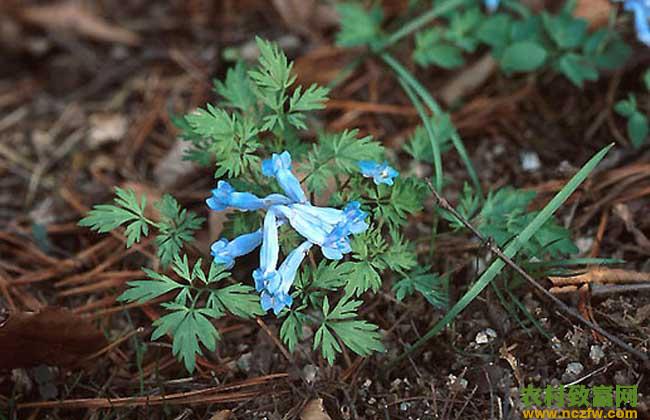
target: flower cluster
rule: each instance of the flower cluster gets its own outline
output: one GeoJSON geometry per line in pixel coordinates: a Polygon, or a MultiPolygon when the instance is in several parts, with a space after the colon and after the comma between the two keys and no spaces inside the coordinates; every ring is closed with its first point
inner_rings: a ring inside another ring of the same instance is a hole
{"type": "Polygon", "coordinates": [[[624,0],[624,10],[633,12],[637,37],[641,42],[650,47],[650,0],[624,0]]]}
{"type": "MultiPolygon", "coordinates": [[[[209,208],[216,211],[220,211],[230,208],[241,211],[266,210],[262,228],[254,232],[242,235],[230,241],[224,238],[218,240],[211,246],[211,253],[215,262],[231,268],[236,258],[248,254],[261,245],[260,264],[253,274],[256,289],[260,294],[262,308],[266,311],[272,309],[277,316],[283,308],[291,306],[292,298],[289,292],[299,267],[306,255],[313,246],[319,246],[325,259],[339,260],[351,251],[350,236],[364,231],[369,227],[365,220],[367,215],[356,201],[349,202],[343,210],[329,207],[319,207],[310,203],[298,180],[291,170],[291,155],[286,151],[281,154],[273,154],[271,158],[262,162],[262,175],[275,178],[285,194],[271,194],[263,198],[247,192],[237,192],[227,181],[219,181],[211,196],[206,201],[209,208]],[[278,268],[279,252],[278,227],[283,224],[288,224],[306,240],[300,245],[290,252],[278,268]]],[[[359,166],[364,176],[373,178],[376,183],[392,184],[397,172],[385,163],[360,162],[359,166]]]]}

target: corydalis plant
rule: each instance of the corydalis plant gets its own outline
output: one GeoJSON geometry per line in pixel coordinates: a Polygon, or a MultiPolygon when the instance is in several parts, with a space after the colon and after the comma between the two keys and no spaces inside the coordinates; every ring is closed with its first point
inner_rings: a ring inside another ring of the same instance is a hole
{"type": "Polygon", "coordinates": [[[171,334],[174,352],[191,372],[203,348],[213,351],[220,336],[212,321],[227,315],[247,319],[272,310],[282,321],[280,336],[291,351],[302,341],[304,328],[314,329],[312,345],[332,364],[343,345],[362,357],[383,349],[379,327],[359,318],[358,311],[365,297],[381,288],[384,279],[408,279],[399,287],[400,299],[416,291],[432,302],[443,302],[436,289],[427,290],[422,285],[435,285],[418,273],[415,246],[400,234],[408,216],[421,210],[425,192],[422,181],[400,175],[386,163],[382,145],[370,137],[358,137],[358,130],[317,134],[315,141],[305,140],[310,111],[324,108],[328,90],[318,86],[296,87],[291,63],[277,45],[258,39],[260,59],[252,69],[241,63],[228,70],[224,81],[215,81],[215,91],[221,99],[216,106],[211,104],[173,120],[191,146],[186,159],[215,167],[216,186],[206,203],[212,211],[235,210],[227,212],[222,237],[211,245],[212,265],[205,271],[199,258],[193,265],[181,251],[204,220],[182,208],[170,195],[159,204],[160,222],[145,215],[145,199],[140,202],[132,191],[119,190],[115,205],[98,205],[79,223],[103,233],[126,225],[128,248],[149,234],[151,226],[161,231],[156,240],[162,262],[172,261],[173,272],[160,273],[145,268],[148,279],[131,282],[119,301],[144,303],[158,298],[166,312],[155,324],[153,340],[171,334]],[[244,257],[260,248],[257,264],[244,257]]]}
{"type": "MultiPolygon", "coordinates": [[[[318,245],[324,257],[331,260],[340,260],[352,250],[349,237],[365,231],[369,226],[365,221],[367,214],[360,210],[360,204],[355,201],[349,202],[343,210],[327,207],[314,206],[307,198],[298,180],[291,171],[291,155],[286,151],[281,154],[274,154],[262,163],[262,174],[268,177],[274,177],[286,195],[272,193],[262,199],[250,193],[235,191],[226,181],[219,181],[217,188],[212,191],[212,196],[206,200],[209,207],[216,211],[231,209],[242,211],[266,210],[262,229],[242,235],[230,242],[225,237],[212,244],[212,252],[215,262],[231,267],[235,259],[251,252],[261,243],[260,265],[253,273],[256,289],[261,295],[261,306],[264,311],[271,309],[277,315],[286,307],[290,307],[294,299],[289,293],[299,267],[307,253],[314,245],[318,245]],[[278,227],[287,223],[306,240],[290,252],[278,269],[279,248],[278,227]]],[[[396,176],[396,171],[386,165],[385,171],[396,176]]]]}

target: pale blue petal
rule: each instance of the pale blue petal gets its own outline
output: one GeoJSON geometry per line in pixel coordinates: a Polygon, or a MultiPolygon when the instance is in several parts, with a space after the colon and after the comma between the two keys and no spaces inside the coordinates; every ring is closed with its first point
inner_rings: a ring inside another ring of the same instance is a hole
{"type": "Polygon", "coordinates": [[[342,221],[344,216],[343,211],[334,208],[328,207],[322,207],[314,206],[310,204],[294,204],[290,206],[296,210],[302,213],[318,219],[328,224],[334,225],[342,221]]]}
{"type": "Polygon", "coordinates": [[[314,245],[309,241],[305,241],[288,254],[278,270],[282,279],[279,291],[286,293],[288,292],[295,279],[299,267],[310,249],[314,245]]]}
{"type": "Polygon", "coordinates": [[[290,206],[273,206],[270,210],[274,211],[290,224],[296,231],[306,239],[317,244],[322,244],[325,240],[332,226],[319,220],[319,219],[308,214],[297,210],[290,206]]]}
{"type": "Polygon", "coordinates": [[[279,185],[285,192],[289,198],[296,202],[307,202],[306,196],[298,180],[291,171],[291,155],[286,151],[281,154],[273,154],[271,158],[267,159],[262,162],[262,172],[264,176],[275,177],[279,185]]]}
{"type": "Polygon", "coordinates": [[[212,196],[206,199],[206,202],[209,208],[216,211],[221,211],[231,207],[243,211],[257,210],[265,207],[265,202],[252,193],[235,191],[231,185],[227,182],[222,180],[217,183],[217,188],[212,190],[212,196]]]}
{"type": "Polygon", "coordinates": [[[234,264],[234,259],[249,253],[259,246],[262,240],[262,233],[260,229],[251,233],[241,235],[230,242],[226,238],[222,238],[211,245],[211,254],[214,258],[214,262],[225,265],[229,270],[234,264]]]}
{"type": "Polygon", "coordinates": [[[277,266],[279,250],[278,233],[278,225],[274,211],[268,211],[265,216],[263,227],[263,239],[260,254],[260,269],[265,272],[275,271],[277,266]]]}
{"type": "Polygon", "coordinates": [[[399,173],[386,162],[381,164],[371,161],[359,161],[358,165],[363,176],[369,178],[373,178],[374,183],[378,185],[381,184],[393,185],[393,180],[399,173]]]}
{"type": "Polygon", "coordinates": [[[627,0],[624,6],[625,10],[632,11],[634,12],[635,27],[638,39],[643,43],[650,46],[650,27],[649,23],[650,15],[650,5],[646,4],[639,0],[627,0]]]}

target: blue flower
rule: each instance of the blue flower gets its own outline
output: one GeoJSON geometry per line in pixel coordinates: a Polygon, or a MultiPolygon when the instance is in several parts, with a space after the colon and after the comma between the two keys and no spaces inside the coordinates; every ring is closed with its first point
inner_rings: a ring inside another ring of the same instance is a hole
{"type": "Polygon", "coordinates": [[[284,307],[290,307],[293,301],[292,297],[287,293],[283,293],[279,292],[275,294],[271,294],[265,290],[261,292],[260,300],[261,306],[264,311],[268,311],[269,309],[273,309],[273,311],[276,316],[281,312],[284,307]]]}
{"type": "Polygon", "coordinates": [[[223,264],[227,270],[233,267],[235,258],[248,254],[258,247],[262,241],[262,230],[258,230],[251,233],[241,235],[230,242],[227,238],[222,238],[211,245],[211,254],[214,258],[215,263],[223,264]]]}
{"type": "Polygon", "coordinates": [[[637,34],[637,38],[646,45],[650,46],[650,27],[649,23],[650,15],[650,1],[640,0],[626,0],[624,4],[624,9],[628,11],[633,11],[634,14],[635,26],[637,34]]]}
{"type": "Polygon", "coordinates": [[[491,13],[495,12],[498,8],[499,6],[500,0],[484,0],[484,4],[487,10],[491,13]]]}
{"type": "Polygon", "coordinates": [[[343,218],[333,228],[327,236],[321,247],[324,256],[329,259],[338,260],[342,259],[343,255],[352,251],[349,239],[349,235],[361,233],[367,229],[368,225],[365,221],[367,214],[361,210],[359,202],[354,201],[349,203],[343,211],[343,218]]]}
{"type": "Polygon", "coordinates": [[[262,291],[260,296],[262,309],[265,311],[272,309],[277,316],[284,307],[290,307],[292,303],[292,296],[288,293],[293,283],[299,267],[309,250],[314,245],[309,241],[304,241],[301,245],[294,249],[285,259],[278,270],[281,281],[277,286],[269,284],[267,288],[262,291]]]}
{"type": "Polygon", "coordinates": [[[292,200],[280,194],[272,194],[262,199],[251,193],[235,191],[233,187],[227,182],[222,180],[217,183],[217,188],[212,190],[212,196],[205,200],[209,208],[216,211],[222,211],[229,207],[242,211],[246,211],[257,210],[269,207],[276,204],[289,204],[292,200]]]}
{"type": "Polygon", "coordinates": [[[307,204],[294,204],[287,206],[274,206],[269,210],[275,212],[286,221],[301,235],[311,242],[320,246],[324,256],[329,259],[338,260],[351,251],[351,247],[349,243],[349,235],[365,231],[368,226],[365,222],[366,213],[360,210],[360,204],[356,202],[350,202],[343,211],[326,207],[318,207],[307,204]]]}
{"type": "Polygon", "coordinates": [[[393,185],[393,178],[397,177],[400,174],[386,162],[381,164],[374,161],[359,161],[358,165],[363,176],[369,178],[373,178],[374,183],[378,185],[380,184],[393,185]]]}
{"type": "Polygon", "coordinates": [[[289,223],[298,233],[311,242],[319,245],[324,242],[328,234],[333,229],[333,225],[317,215],[321,207],[309,206],[309,211],[299,204],[293,204],[288,206],[279,205],[271,207],[270,210],[289,223]]]}
{"type": "Polygon", "coordinates": [[[275,289],[279,286],[281,279],[276,269],[277,265],[279,252],[278,231],[278,225],[276,215],[274,211],[268,211],[264,219],[262,245],[260,253],[260,267],[253,272],[253,276],[255,283],[256,290],[260,292],[265,289],[275,289]]]}
{"type": "Polygon", "coordinates": [[[291,198],[294,202],[307,202],[306,196],[298,180],[291,171],[291,155],[286,151],[281,154],[273,154],[271,158],[267,159],[262,162],[262,174],[269,177],[275,177],[281,187],[290,199],[291,198]]]}

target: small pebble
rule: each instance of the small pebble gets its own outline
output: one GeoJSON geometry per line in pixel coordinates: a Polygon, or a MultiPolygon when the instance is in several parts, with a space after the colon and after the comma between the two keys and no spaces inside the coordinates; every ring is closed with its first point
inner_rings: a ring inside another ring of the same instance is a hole
{"type": "Polygon", "coordinates": [[[578,377],[576,376],[583,372],[584,368],[584,367],[581,363],[577,362],[572,362],[567,365],[566,371],[565,369],[565,374],[569,375],[573,377],[578,377]]]}
{"type": "Polygon", "coordinates": [[[476,335],[475,342],[480,345],[482,344],[486,344],[494,340],[497,336],[497,335],[496,331],[490,328],[486,328],[486,329],[481,331],[476,335]]]}
{"type": "Polygon", "coordinates": [[[592,361],[596,364],[599,364],[601,360],[605,357],[605,354],[601,346],[597,345],[592,345],[590,349],[590,357],[592,361]]]}
{"type": "Polygon", "coordinates": [[[463,378],[459,378],[456,376],[452,374],[451,373],[448,377],[447,384],[448,387],[458,387],[462,389],[466,389],[468,384],[467,380],[463,378]]]}
{"type": "Polygon", "coordinates": [[[533,172],[538,171],[541,167],[541,162],[536,152],[530,151],[525,151],[520,154],[521,165],[523,170],[529,172],[533,172]]]}
{"type": "Polygon", "coordinates": [[[315,382],[319,369],[315,366],[311,364],[307,364],[303,369],[303,374],[304,378],[307,383],[311,383],[315,382]]]}

